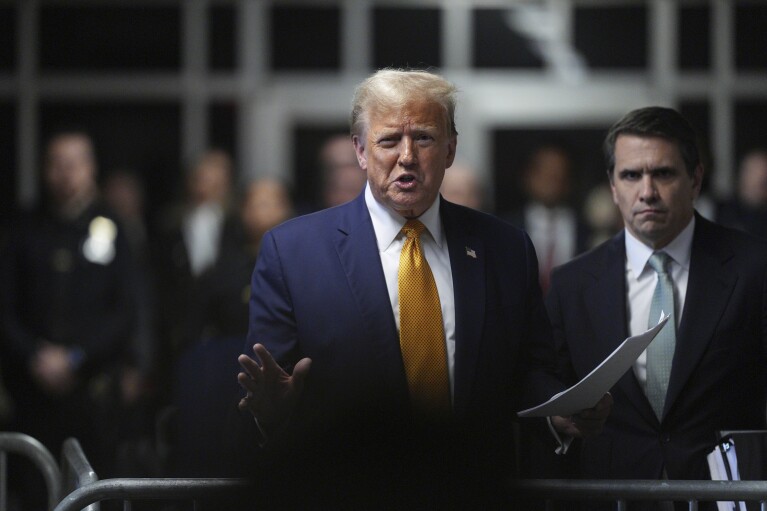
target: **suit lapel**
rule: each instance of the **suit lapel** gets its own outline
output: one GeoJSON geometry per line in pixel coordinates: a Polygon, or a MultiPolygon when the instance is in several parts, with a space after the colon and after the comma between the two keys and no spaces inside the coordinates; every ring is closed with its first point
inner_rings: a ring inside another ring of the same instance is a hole
{"type": "MultiPolygon", "coordinates": [[[[612,352],[628,335],[626,272],[625,232],[622,231],[610,241],[603,258],[592,269],[591,276],[594,280],[593,286],[584,289],[584,297],[589,314],[589,319],[594,331],[594,338],[600,345],[598,352],[600,361],[612,352]]],[[[628,398],[629,402],[650,421],[658,421],[632,369],[629,369],[616,384],[628,398]]]]}
{"type": "Polygon", "coordinates": [[[690,266],[684,309],[677,334],[677,341],[665,406],[664,415],[668,413],[705,351],[716,329],[717,324],[727,304],[734,289],[737,277],[726,269],[726,265],[733,255],[728,246],[722,244],[713,232],[713,226],[706,220],[696,214],[696,224],[692,246],[690,266]]]}
{"type": "Polygon", "coordinates": [[[363,193],[354,201],[345,206],[341,206],[337,235],[334,241],[338,255],[352,293],[359,308],[359,312],[368,332],[367,340],[370,344],[361,349],[369,350],[386,367],[390,368],[392,377],[406,385],[397,331],[371,219],[366,206],[363,193]]]}
{"type": "Polygon", "coordinates": [[[453,290],[455,305],[455,336],[456,340],[454,386],[454,404],[457,415],[462,415],[465,410],[471,394],[471,384],[474,380],[482,335],[482,327],[485,315],[485,267],[486,261],[485,246],[481,237],[473,233],[470,225],[460,208],[442,199],[441,204],[441,214],[447,240],[453,283],[453,290]]]}

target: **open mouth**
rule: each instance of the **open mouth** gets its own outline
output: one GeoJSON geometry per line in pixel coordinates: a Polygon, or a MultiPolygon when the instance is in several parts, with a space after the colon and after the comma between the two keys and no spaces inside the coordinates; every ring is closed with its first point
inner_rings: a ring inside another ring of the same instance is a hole
{"type": "Polygon", "coordinates": [[[409,183],[415,181],[415,177],[412,175],[405,174],[397,178],[397,181],[403,183],[409,183]]]}

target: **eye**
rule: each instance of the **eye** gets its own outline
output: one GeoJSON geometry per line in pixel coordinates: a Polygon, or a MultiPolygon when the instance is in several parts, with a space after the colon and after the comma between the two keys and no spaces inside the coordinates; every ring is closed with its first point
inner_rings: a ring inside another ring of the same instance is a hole
{"type": "Polygon", "coordinates": [[[653,172],[654,177],[661,179],[668,179],[672,177],[676,174],[675,169],[665,167],[657,169],[653,172]]]}
{"type": "Polygon", "coordinates": [[[641,179],[642,173],[638,171],[632,170],[623,170],[620,174],[620,179],[628,181],[637,181],[641,179]]]}
{"type": "Polygon", "coordinates": [[[395,146],[399,142],[399,137],[392,135],[384,136],[379,138],[376,142],[379,146],[386,148],[390,148],[395,146]]]}
{"type": "Polygon", "coordinates": [[[415,134],[414,139],[418,144],[422,146],[427,145],[433,142],[435,139],[431,134],[425,133],[420,133],[416,135],[415,134]]]}

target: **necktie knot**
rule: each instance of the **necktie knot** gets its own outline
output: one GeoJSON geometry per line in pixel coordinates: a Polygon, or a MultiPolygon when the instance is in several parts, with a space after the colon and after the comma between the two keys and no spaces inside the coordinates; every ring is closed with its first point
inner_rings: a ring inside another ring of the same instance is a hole
{"type": "Polygon", "coordinates": [[[670,256],[664,252],[654,252],[649,259],[648,263],[656,273],[660,274],[664,274],[668,272],[668,267],[671,260],[670,256]]]}
{"type": "Polygon", "coordinates": [[[422,233],[425,229],[425,225],[421,221],[417,220],[408,220],[402,228],[402,232],[404,233],[407,238],[419,238],[422,233]]]}

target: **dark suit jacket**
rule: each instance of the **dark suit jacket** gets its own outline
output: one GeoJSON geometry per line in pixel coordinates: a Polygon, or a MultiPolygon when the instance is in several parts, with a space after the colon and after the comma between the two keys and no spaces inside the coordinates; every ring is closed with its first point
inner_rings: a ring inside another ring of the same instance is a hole
{"type": "MultiPolygon", "coordinates": [[[[697,215],[692,247],[689,278],[684,308],[679,329],[663,420],[657,419],[632,370],[628,371],[612,390],[614,405],[602,435],[583,442],[581,453],[581,473],[588,478],[661,478],[664,467],[670,479],[709,479],[706,454],[714,447],[716,431],[724,429],[763,429],[765,424],[765,402],[767,327],[767,244],[743,234],[712,223],[697,215]]],[[[560,355],[561,367],[572,379],[582,378],[628,336],[626,294],[624,232],[612,239],[555,271],[546,301],[560,355]]]]}
{"type": "MultiPolygon", "coordinates": [[[[313,363],[299,409],[292,423],[301,425],[301,433],[327,445],[342,437],[341,443],[374,438],[396,453],[399,440],[413,432],[401,426],[409,423],[408,393],[397,331],[369,213],[363,195],[348,204],[289,221],[266,234],[253,276],[248,351],[256,341],[264,344],[282,366],[289,368],[302,357],[312,357],[313,363]]],[[[544,399],[563,388],[552,375],[551,335],[538,284],[536,255],[525,233],[491,216],[441,200],[441,214],[449,251],[455,298],[456,335],[454,413],[460,434],[450,448],[458,451],[471,444],[473,456],[494,455],[493,462],[513,462],[511,420],[520,406],[544,399]],[[530,390],[528,402],[522,397],[523,391],[530,390]]],[[[429,433],[426,441],[436,438],[429,433]]]]}

